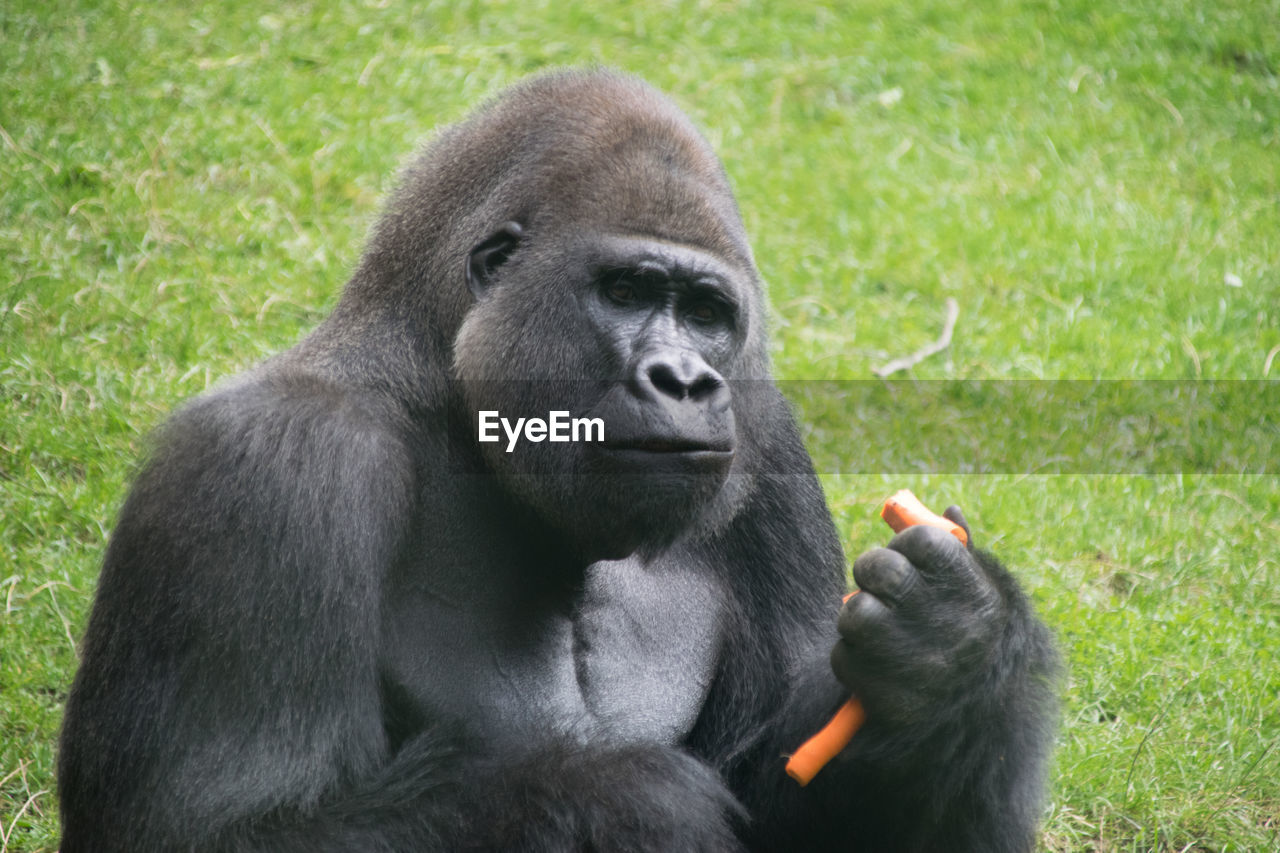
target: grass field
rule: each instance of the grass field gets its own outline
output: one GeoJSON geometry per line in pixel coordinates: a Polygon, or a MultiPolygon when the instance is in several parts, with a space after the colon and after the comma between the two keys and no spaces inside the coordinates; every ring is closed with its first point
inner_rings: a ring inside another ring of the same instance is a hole
{"type": "MultiPolygon", "coordinates": [[[[55,850],[54,744],[105,541],[149,431],[181,400],[297,341],[332,305],[397,167],[432,130],[501,86],[544,66],[603,63],[642,74],[688,109],[726,161],[774,303],[776,372],[787,379],[866,379],[880,362],[911,352],[938,335],[946,296],[961,307],[951,348],[915,366],[914,377],[998,379],[1280,379],[1280,3],[1181,0],[799,3],[671,2],[601,6],[579,2],[130,3],[10,0],[0,5],[0,725],[0,850],[55,850]]],[[[1060,640],[1070,668],[1044,850],[1280,851],[1280,477],[1272,475],[1163,474],[832,474],[823,481],[851,554],[884,538],[872,512],[885,492],[908,485],[934,504],[961,503],[979,536],[1015,567],[1060,640]]]]}

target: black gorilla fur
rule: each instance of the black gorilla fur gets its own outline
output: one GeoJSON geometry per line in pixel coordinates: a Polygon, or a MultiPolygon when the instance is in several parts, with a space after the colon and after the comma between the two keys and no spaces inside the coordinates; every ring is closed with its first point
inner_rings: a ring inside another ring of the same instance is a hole
{"type": "Polygon", "coordinates": [[[738,849],[1025,850],[1033,845],[1054,716],[1053,648],[1016,583],[994,560],[931,528],[912,528],[854,563],[862,593],[840,610],[846,566],[828,511],[788,409],[769,378],[762,289],[732,195],[717,158],[679,110],[650,88],[623,75],[597,71],[538,75],[441,134],[406,171],[334,313],[300,345],[188,405],[169,422],[124,505],[107,554],[61,739],[62,851],[734,850],[738,849]],[[477,444],[477,409],[540,415],[554,408],[605,419],[605,444],[477,444]],[[854,689],[870,715],[854,742],[804,789],[783,775],[784,756],[824,723],[854,689]]]}

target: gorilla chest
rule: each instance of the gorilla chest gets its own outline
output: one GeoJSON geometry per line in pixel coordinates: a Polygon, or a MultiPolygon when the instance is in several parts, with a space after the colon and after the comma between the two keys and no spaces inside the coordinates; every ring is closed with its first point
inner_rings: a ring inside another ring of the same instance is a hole
{"type": "Polygon", "coordinates": [[[718,583],[684,567],[624,560],[591,565],[582,590],[570,600],[518,601],[502,597],[496,588],[479,597],[491,606],[477,608],[433,589],[430,582],[391,603],[398,640],[391,656],[391,677],[425,723],[443,716],[504,749],[518,749],[554,736],[585,740],[640,741],[672,744],[681,740],[694,724],[710,686],[720,649],[725,595],[718,583]]]}

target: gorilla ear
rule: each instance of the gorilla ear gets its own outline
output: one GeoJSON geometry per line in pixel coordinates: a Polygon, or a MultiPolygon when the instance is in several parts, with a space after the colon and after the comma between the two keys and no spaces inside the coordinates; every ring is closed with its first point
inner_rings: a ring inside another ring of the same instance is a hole
{"type": "Polygon", "coordinates": [[[522,226],[518,222],[510,221],[505,223],[494,233],[474,247],[468,255],[465,269],[467,284],[473,295],[478,299],[483,298],[489,287],[493,273],[510,258],[523,236],[522,226]]]}

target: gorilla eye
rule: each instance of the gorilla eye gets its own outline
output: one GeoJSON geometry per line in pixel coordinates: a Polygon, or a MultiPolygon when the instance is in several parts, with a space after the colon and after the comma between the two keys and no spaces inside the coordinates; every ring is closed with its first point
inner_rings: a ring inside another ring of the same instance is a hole
{"type": "Polygon", "coordinates": [[[716,306],[708,302],[703,302],[693,305],[688,314],[693,320],[701,324],[710,324],[715,322],[720,317],[719,312],[716,306]]]}
{"type": "Polygon", "coordinates": [[[633,302],[637,297],[637,292],[634,286],[625,282],[615,282],[607,287],[605,292],[609,299],[619,304],[625,304],[633,302]]]}

